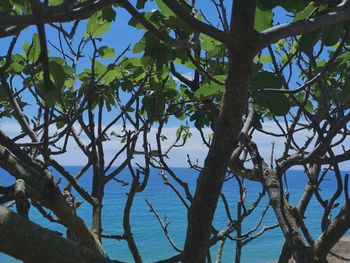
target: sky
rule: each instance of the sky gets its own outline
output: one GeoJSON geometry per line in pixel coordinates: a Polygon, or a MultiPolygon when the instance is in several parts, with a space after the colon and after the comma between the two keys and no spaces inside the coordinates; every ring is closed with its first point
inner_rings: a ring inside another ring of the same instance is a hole
{"type": "MultiPolygon", "coordinates": [[[[113,47],[117,55],[121,53],[128,45],[134,43],[142,37],[143,31],[137,30],[127,25],[130,15],[118,7],[116,21],[112,23],[111,30],[102,36],[102,44],[113,47]]],[[[184,147],[174,149],[171,153],[168,162],[170,166],[177,167],[184,167],[188,165],[186,156],[188,153],[193,161],[198,160],[199,165],[203,164],[207,152],[207,148],[203,143],[197,130],[192,125],[191,130],[192,136],[184,147]]],[[[282,153],[284,144],[283,138],[276,138],[257,132],[254,136],[254,140],[257,144],[264,159],[270,162],[270,158],[273,141],[275,144],[275,158],[279,158],[282,153]]],[[[86,161],[79,149],[72,141],[69,141],[68,152],[61,156],[57,156],[56,160],[65,165],[83,165],[86,161]]],[[[0,129],[4,131],[11,136],[15,136],[20,131],[20,127],[14,120],[8,119],[0,119],[0,129]]],[[[198,1],[199,7],[205,15],[215,26],[218,22],[211,1],[198,1]]],[[[36,28],[32,26],[22,32],[14,51],[21,54],[24,41],[30,41],[33,33],[36,32],[36,28]]],[[[165,128],[165,133],[168,139],[164,144],[166,145],[172,143],[176,137],[176,131],[179,125],[177,120],[172,119],[165,128]]],[[[106,144],[105,157],[107,161],[111,159],[115,153],[122,145],[120,141],[110,141],[106,144]]],[[[282,10],[276,9],[275,21],[281,23],[290,21],[291,18],[285,15],[282,10]]],[[[267,131],[278,133],[279,129],[275,123],[271,121],[266,121],[263,125],[267,131]]],[[[46,26],[47,38],[53,42],[57,42],[57,32],[48,26],[46,26]]],[[[306,140],[309,134],[308,130],[297,133],[295,137],[297,141],[302,142],[306,140]]],[[[82,22],[79,26],[76,35],[81,37],[85,33],[86,22],[82,22]]],[[[11,38],[0,39],[0,47],[8,47],[11,38]]],[[[89,58],[85,57],[78,68],[78,71],[83,69],[89,62],[89,58]]],[[[179,67],[181,72],[190,78],[193,74],[188,69],[179,67]]],[[[115,116],[115,112],[106,113],[106,123],[115,116]]],[[[349,161],[341,165],[342,170],[350,170],[350,164],[349,161]]],[[[152,129],[150,134],[151,140],[151,144],[156,142],[154,140],[156,130],[152,129]]],[[[146,7],[150,10],[157,7],[153,2],[146,7]]],[[[204,133],[207,137],[211,132],[210,128],[205,128],[204,133]]],[[[4,55],[7,49],[1,48],[0,55],[4,55]]],[[[55,55],[55,51],[49,46],[52,55],[55,55]]],[[[130,51],[126,56],[134,56],[130,51]]],[[[113,128],[117,130],[121,128],[117,125],[113,128]]],[[[87,138],[82,137],[81,139],[87,141],[87,138]]],[[[142,144],[138,144],[139,149],[142,144]]]]}

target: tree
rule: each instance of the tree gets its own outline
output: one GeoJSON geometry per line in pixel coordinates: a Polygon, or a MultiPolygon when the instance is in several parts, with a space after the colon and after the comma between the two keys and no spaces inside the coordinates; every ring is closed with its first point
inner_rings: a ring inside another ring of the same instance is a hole
{"type": "MultiPolygon", "coordinates": [[[[56,237],[54,241],[65,246],[77,247],[88,258],[102,258],[100,262],[109,261],[101,244],[103,234],[101,218],[105,185],[116,177],[123,169],[129,169],[132,181],[125,208],[123,221],[124,233],[113,238],[125,239],[136,263],[142,260],[133,236],[130,223],[130,211],[135,195],[146,187],[151,166],[166,171],[184,189],[185,197],[164,177],[165,182],[177,193],[181,201],[189,208],[187,234],[183,250],[174,248],[180,253],[167,261],[206,262],[209,246],[221,240],[222,247],[228,234],[237,231],[237,263],[242,246],[240,226],[247,212],[231,223],[226,231],[216,231],[212,223],[226,175],[231,173],[242,184],[243,179],[258,181],[266,192],[286,241],[279,262],[286,262],[292,256],[298,262],[325,262],[333,246],[349,228],[350,206],[348,195],[348,178],[341,175],[339,163],[349,159],[349,150],[345,148],[339,153],[339,147],[347,140],[349,113],[349,92],[346,84],[349,52],[348,27],[350,12],[347,1],[252,1],[236,0],[231,6],[223,1],[213,1],[221,24],[217,27],[210,25],[202,14],[195,9],[195,2],[163,0],[156,1],[159,8],[157,12],[142,12],[147,1],[138,0],[136,6],[125,0],[73,1],[21,1],[5,0],[0,5],[1,37],[13,36],[7,54],[1,61],[1,117],[14,117],[23,131],[15,138],[10,138],[1,130],[0,135],[1,166],[17,179],[14,186],[0,188],[4,202],[15,199],[18,214],[28,218],[29,200],[51,221],[58,222],[67,227],[67,239],[56,237]],[[186,183],[179,179],[167,164],[166,155],[175,147],[184,145],[190,136],[189,127],[180,125],[175,142],[164,150],[162,129],[172,115],[181,120],[189,118],[200,132],[209,149],[203,168],[190,164],[200,172],[195,194],[191,194],[186,183]],[[143,38],[132,47],[135,53],[143,52],[139,57],[123,57],[127,49],[116,57],[113,48],[99,45],[99,36],[109,29],[119,7],[131,14],[130,25],[145,31],[143,38]],[[287,169],[302,164],[309,179],[298,207],[294,207],[289,203],[283,179],[287,169]],[[73,176],[54,159],[55,155],[65,154],[67,143],[72,138],[87,158],[87,164],[78,176],[73,176]],[[285,151],[269,165],[264,161],[254,140],[257,131],[285,139],[285,151]],[[325,209],[321,222],[322,235],[314,241],[302,219],[313,194],[325,209]],[[77,204],[72,196],[72,188],[93,207],[91,231],[76,213],[77,204]],[[32,42],[24,45],[22,54],[12,54],[21,31],[29,25],[36,25],[38,34],[33,36],[32,42]],[[328,200],[324,200],[318,189],[329,169],[338,182],[334,195],[328,200]],[[56,29],[62,38],[60,46],[54,46],[60,54],[59,58],[49,55],[45,28],[46,24],[56,29]],[[121,138],[124,145],[107,165],[104,158],[104,144],[113,137],[121,138]],[[77,75],[77,64],[87,46],[91,46],[91,67],[77,75]],[[92,194],[79,185],[78,180],[91,165],[93,172],[92,194]],[[30,118],[24,111],[25,103],[20,93],[31,95],[36,106],[36,114],[30,118]],[[72,40],[80,21],[88,18],[86,25],[87,32],[77,46],[72,40]],[[61,190],[47,167],[52,167],[70,183],[61,190]],[[260,123],[269,117],[280,129],[280,133],[271,133],[260,123]],[[179,63],[193,69],[193,80],[188,79],[176,70],[179,63]],[[272,17],[279,12],[283,15],[292,15],[293,20],[277,26],[272,17]],[[119,109],[117,116],[105,126],[103,119],[106,110],[111,111],[116,105],[119,109]],[[344,190],[345,201],[335,219],[329,218],[344,190]],[[157,127],[155,150],[151,148],[148,140],[152,127],[157,127]],[[295,140],[296,133],[306,130],[310,132],[310,139],[300,142],[295,140]],[[213,138],[207,142],[202,129],[209,125],[213,130],[213,138]],[[82,143],[74,126],[76,122],[89,140],[82,143]],[[135,170],[133,158],[140,154],[144,160],[135,170]],[[124,128],[120,131],[107,134],[118,121],[124,128]],[[115,57],[112,63],[101,63],[100,59],[115,57]],[[113,163],[118,158],[122,160],[120,166],[113,168],[113,163]],[[136,150],[138,139],[142,140],[142,151],[136,150]],[[19,82],[15,79],[22,79],[23,88],[15,89],[19,82]],[[62,22],[69,22],[70,32],[63,26],[62,22]],[[179,88],[170,73],[182,83],[179,88]],[[52,211],[57,218],[52,217],[43,207],[52,211]],[[326,172],[320,173],[323,166],[330,166],[326,172]],[[23,137],[30,138],[30,142],[20,142],[23,137]],[[250,159],[253,169],[245,168],[250,159]],[[293,88],[301,80],[305,83],[293,88]]],[[[39,229],[6,209],[0,208],[1,228],[13,227],[8,218],[14,218],[15,223],[35,232],[39,229]]],[[[4,245],[2,251],[26,261],[35,260],[26,253],[18,254],[18,246],[4,245]]],[[[5,244],[9,234],[2,230],[1,244],[5,244]]],[[[243,185],[241,199],[238,203],[243,212],[243,185]]],[[[157,215],[156,211],[149,202],[150,209],[157,215]]]]}

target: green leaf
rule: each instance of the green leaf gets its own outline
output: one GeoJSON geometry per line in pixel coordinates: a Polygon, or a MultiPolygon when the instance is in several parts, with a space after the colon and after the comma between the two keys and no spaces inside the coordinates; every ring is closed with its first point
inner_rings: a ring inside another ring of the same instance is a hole
{"type": "Polygon", "coordinates": [[[144,29],[143,25],[139,22],[140,21],[135,18],[133,17],[132,16],[128,23],[128,25],[129,25],[136,28],[137,29],[144,29]]]}
{"type": "Polygon", "coordinates": [[[141,59],[138,57],[134,57],[132,58],[128,58],[124,60],[125,65],[125,69],[132,69],[142,67],[141,59]]]}
{"type": "Polygon", "coordinates": [[[116,16],[116,12],[115,11],[112,7],[107,7],[109,8],[105,8],[100,11],[102,11],[101,16],[101,18],[99,19],[109,22],[115,21],[116,16]]]}
{"type": "Polygon", "coordinates": [[[268,71],[260,71],[254,74],[252,79],[253,89],[261,89],[270,88],[279,89],[282,87],[283,83],[282,79],[280,77],[273,73],[268,71]]]}
{"type": "Polygon", "coordinates": [[[289,98],[285,95],[281,93],[270,93],[268,94],[259,94],[255,95],[255,101],[257,105],[268,108],[270,112],[276,116],[281,116],[286,115],[289,111],[291,106],[289,98]]]}
{"type": "Polygon", "coordinates": [[[272,59],[270,55],[265,55],[267,56],[261,56],[259,62],[262,63],[272,63],[272,59]]]}
{"type": "Polygon", "coordinates": [[[69,78],[65,80],[64,87],[68,88],[72,88],[74,86],[75,82],[75,80],[71,78],[69,78]]]}
{"type": "Polygon", "coordinates": [[[135,44],[132,51],[133,51],[134,55],[135,54],[139,53],[144,52],[145,48],[145,39],[142,38],[142,39],[135,44]]]}
{"type": "Polygon", "coordinates": [[[273,14],[272,10],[263,10],[258,7],[256,9],[255,20],[254,29],[259,32],[260,32],[271,27],[272,26],[272,22],[273,14]]]}
{"type": "Polygon", "coordinates": [[[294,22],[295,22],[307,19],[316,9],[318,7],[315,7],[314,2],[311,2],[305,9],[299,12],[298,12],[293,21],[294,22]]]}
{"type": "Polygon", "coordinates": [[[157,70],[162,70],[164,65],[167,65],[169,61],[173,59],[174,58],[174,54],[173,49],[166,44],[162,42],[158,39],[154,37],[151,33],[147,32],[144,36],[145,40],[145,48],[142,60],[141,60],[144,66],[147,67],[151,62],[151,64],[155,63],[157,70]]]}
{"type": "Polygon", "coordinates": [[[156,0],[156,2],[160,10],[161,14],[167,17],[174,16],[174,14],[170,8],[161,0],[156,0]]]}
{"type": "Polygon", "coordinates": [[[13,8],[11,2],[10,4],[9,0],[2,0],[0,6],[0,14],[9,14],[11,12],[12,8],[13,8]]]}
{"type": "Polygon", "coordinates": [[[23,12],[25,14],[29,14],[31,12],[31,8],[29,2],[30,1],[24,0],[10,0],[10,1],[15,9],[16,10],[20,12],[23,12]]]}
{"type": "Polygon", "coordinates": [[[39,89],[39,93],[40,95],[47,104],[49,106],[54,106],[56,102],[59,98],[61,94],[61,89],[51,81],[50,82],[49,87],[47,87],[45,86],[43,81],[40,81],[39,86],[38,84],[39,89]]]}
{"type": "Polygon", "coordinates": [[[348,52],[344,52],[344,53],[337,57],[336,61],[339,63],[338,66],[341,66],[349,62],[350,60],[350,51],[346,51],[348,52]]]}
{"type": "Polygon", "coordinates": [[[221,50],[222,44],[218,41],[214,39],[209,36],[202,34],[200,35],[201,43],[201,48],[206,51],[208,52],[208,57],[211,58],[217,55],[220,50],[221,50]]]}
{"type": "Polygon", "coordinates": [[[120,71],[114,70],[110,70],[103,76],[102,80],[104,83],[104,84],[108,85],[115,80],[123,76],[118,72],[120,71]]]}
{"type": "Polygon", "coordinates": [[[304,107],[307,112],[312,113],[313,111],[313,105],[311,101],[309,99],[306,103],[305,107],[304,107]]]}
{"type": "Polygon", "coordinates": [[[64,65],[64,70],[67,75],[74,75],[75,73],[75,69],[68,65],[64,65]]]}
{"type": "Polygon", "coordinates": [[[24,67],[24,65],[16,61],[15,60],[12,64],[11,62],[10,68],[16,73],[21,73],[24,67]]]}
{"type": "Polygon", "coordinates": [[[176,136],[178,137],[184,132],[189,132],[189,127],[184,125],[180,125],[180,126],[176,131],[176,136]]]}
{"type": "Polygon", "coordinates": [[[309,56],[312,55],[314,47],[319,40],[320,38],[320,30],[316,30],[318,31],[314,31],[301,36],[301,37],[299,40],[299,49],[307,55],[309,56]]]}
{"type": "Polygon", "coordinates": [[[49,6],[56,6],[61,4],[65,1],[63,0],[49,0],[48,3],[49,1],[49,6]]]}
{"type": "Polygon", "coordinates": [[[336,44],[339,40],[343,31],[343,24],[338,24],[330,26],[324,28],[322,31],[321,35],[323,43],[327,46],[332,46],[336,44]]]}
{"type": "Polygon", "coordinates": [[[92,36],[95,37],[99,36],[107,32],[110,28],[110,24],[102,15],[102,11],[99,11],[97,12],[89,18],[89,19],[86,26],[87,33],[92,36]]]}
{"type": "Polygon", "coordinates": [[[94,64],[94,70],[96,75],[98,76],[104,74],[106,72],[107,68],[105,65],[100,62],[96,60],[94,64]]]}
{"type": "Polygon", "coordinates": [[[194,124],[196,128],[202,128],[209,125],[209,121],[208,117],[204,112],[200,111],[196,111],[190,118],[191,121],[194,121],[194,124]]]}
{"type": "Polygon", "coordinates": [[[111,58],[115,56],[115,52],[113,48],[105,46],[103,46],[98,49],[98,51],[99,55],[103,58],[111,58]]]}
{"type": "Polygon", "coordinates": [[[184,125],[180,125],[180,126],[176,131],[176,138],[177,136],[176,142],[180,141],[182,138],[183,143],[186,143],[187,139],[191,138],[192,134],[191,135],[189,127],[184,125]]]}
{"type": "Polygon", "coordinates": [[[269,108],[270,112],[276,116],[282,116],[286,115],[289,111],[291,106],[290,103],[290,102],[286,95],[279,93],[272,93],[268,95],[266,95],[264,96],[266,101],[266,106],[269,108]]]}
{"type": "Polygon", "coordinates": [[[25,43],[23,46],[24,50],[28,53],[29,51],[28,58],[32,63],[38,62],[36,61],[39,59],[41,52],[40,41],[38,36],[39,35],[35,33],[32,38],[32,45],[29,45],[29,43],[25,43]]]}
{"type": "Polygon", "coordinates": [[[31,45],[30,44],[28,41],[26,41],[24,42],[22,47],[25,54],[26,56],[29,51],[31,45]]]}
{"type": "Polygon", "coordinates": [[[199,88],[199,89],[195,91],[194,96],[199,99],[206,99],[214,96],[221,95],[223,94],[224,90],[224,86],[218,84],[213,82],[208,82],[210,83],[206,83],[199,88]]]}
{"type": "Polygon", "coordinates": [[[50,73],[54,81],[54,82],[59,89],[62,89],[64,85],[66,76],[63,65],[58,63],[57,61],[52,60],[49,62],[50,72],[50,73]]]}
{"type": "Polygon", "coordinates": [[[272,113],[277,116],[281,116],[285,115],[289,112],[290,108],[290,102],[288,98],[283,94],[277,94],[276,92],[276,94],[268,96],[267,97],[267,105],[271,113],[272,113]]]}
{"type": "Polygon", "coordinates": [[[145,95],[142,101],[143,105],[142,104],[143,112],[145,112],[146,113],[149,119],[154,120],[158,118],[163,114],[165,106],[164,104],[164,100],[159,96],[157,96],[157,93],[153,92],[154,93],[150,92],[146,97],[145,95]]]}
{"type": "Polygon", "coordinates": [[[60,129],[64,127],[65,126],[65,122],[61,121],[58,121],[56,124],[57,129],[60,129]]]}

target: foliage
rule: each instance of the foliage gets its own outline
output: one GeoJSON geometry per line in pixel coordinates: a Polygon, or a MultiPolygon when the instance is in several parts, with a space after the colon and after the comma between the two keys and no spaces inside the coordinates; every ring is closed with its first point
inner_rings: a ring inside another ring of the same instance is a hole
{"type": "Polygon", "coordinates": [[[167,228],[168,223],[160,218],[152,204],[147,202],[173,248],[183,262],[206,261],[208,247],[219,243],[223,248],[226,238],[236,240],[236,262],[240,262],[240,252],[244,246],[270,229],[280,227],[288,245],[281,253],[281,261],[292,256],[298,262],[322,262],[332,246],[350,226],[346,219],[350,217],[347,178],[341,174],[339,163],[349,160],[348,137],[350,113],[349,65],[350,51],[349,27],[350,13],[347,2],[327,1],[280,0],[234,1],[231,24],[230,1],[212,0],[204,5],[214,8],[208,15],[197,1],[137,0],[135,4],[125,1],[2,0],[0,4],[0,37],[7,41],[0,59],[0,121],[15,120],[21,129],[14,135],[0,128],[0,166],[17,179],[13,188],[0,187],[3,203],[15,199],[19,214],[28,218],[28,212],[20,209],[29,206],[28,198],[43,216],[66,227],[68,239],[74,239],[83,250],[87,247],[109,262],[100,240],[109,237],[127,241],[135,263],[142,260],[131,230],[130,212],[135,196],[146,188],[151,169],[158,169],[166,185],[174,191],[188,211],[188,233],[183,250],[174,245],[167,228]],[[102,215],[105,186],[113,181],[129,187],[124,212],[122,235],[108,235],[103,232],[102,215]],[[200,173],[196,191],[192,193],[187,185],[168,164],[175,149],[189,145],[195,134],[202,139],[206,162],[192,162],[193,155],[186,158],[189,166],[200,173]],[[291,167],[303,167],[308,180],[303,197],[304,207],[295,208],[289,203],[286,173],[291,167]],[[244,221],[262,201],[266,194],[266,206],[261,215],[262,220],[269,206],[274,210],[279,223],[259,229],[261,221],[246,234],[240,233],[244,221]],[[323,235],[314,240],[308,233],[303,218],[311,195],[316,196],[324,211],[320,224],[323,235]],[[71,174],[56,160],[68,153],[73,142],[87,162],[77,177],[71,174]],[[270,165],[266,164],[259,151],[258,135],[262,133],[274,140],[282,140],[282,151],[273,156],[270,165]],[[230,213],[228,201],[221,192],[222,184],[237,182],[239,197],[236,218],[230,213]],[[116,36],[119,23],[140,37],[123,50],[107,38],[116,36]],[[226,210],[229,227],[217,232],[212,220],[220,196],[226,210]],[[78,217],[75,196],[91,205],[93,212],[91,229],[78,217]],[[319,190],[328,171],[333,171],[333,179],[338,183],[334,195],[325,201],[319,190]],[[255,202],[246,200],[246,179],[261,183],[261,193],[255,202]],[[91,190],[80,187],[79,180],[91,166],[93,174],[91,190]],[[52,179],[51,167],[68,182],[64,188],[52,179]],[[15,185],[23,181],[28,186],[18,199],[15,185]],[[122,8],[131,15],[129,22],[118,20],[122,8]],[[109,144],[115,146],[115,155],[108,160],[105,155],[109,144]],[[131,174],[125,182],[117,178],[124,169],[131,174]],[[171,135],[165,132],[170,123],[176,123],[177,129],[171,135]],[[339,212],[336,208],[343,191],[346,200],[339,212]],[[302,141],[295,139],[301,131],[305,136],[302,141]],[[273,124],[276,130],[270,131],[268,124],[273,124]],[[29,39],[26,30],[34,32],[29,39]],[[56,219],[44,209],[52,211],[56,219]],[[251,169],[244,168],[249,162],[251,169]]]}

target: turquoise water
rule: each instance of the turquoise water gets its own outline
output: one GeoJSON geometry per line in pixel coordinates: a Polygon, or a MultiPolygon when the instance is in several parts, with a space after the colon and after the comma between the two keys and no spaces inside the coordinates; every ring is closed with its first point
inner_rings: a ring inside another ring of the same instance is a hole
{"type": "MultiPolygon", "coordinates": [[[[166,217],[169,223],[168,230],[178,247],[182,247],[186,231],[186,210],[173,191],[163,183],[158,171],[153,170],[147,187],[144,191],[136,196],[131,213],[131,220],[132,230],[144,262],[153,262],[157,260],[164,259],[177,254],[169,244],[154,215],[150,211],[144,199],[148,199],[156,209],[162,218],[166,217]]],[[[103,216],[103,228],[105,234],[123,234],[122,221],[123,211],[127,193],[130,185],[123,187],[112,180],[106,188],[104,201],[103,216]]],[[[242,257],[242,263],[250,263],[271,262],[278,257],[283,240],[282,232],[277,228],[267,232],[262,236],[252,241],[243,248],[242,257]]],[[[104,239],[103,244],[110,258],[132,263],[132,258],[125,241],[104,239]]],[[[302,193],[306,177],[302,171],[290,171],[287,176],[291,203],[296,204],[302,193]]],[[[321,206],[313,199],[306,214],[306,223],[314,237],[320,234],[320,219],[322,215],[321,206]]],[[[236,201],[238,197],[238,186],[234,179],[225,183],[223,191],[230,204],[231,213],[235,219],[236,209],[236,201]]],[[[173,168],[177,175],[188,183],[193,193],[198,172],[186,168],[173,168]]],[[[50,223],[39,215],[34,208],[31,208],[30,216],[31,220],[47,228],[64,233],[64,229],[59,225],[50,223]]],[[[255,226],[260,216],[260,213],[267,203],[265,196],[261,204],[252,215],[245,219],[242,232],[248,231],[251,227],[255,226]]],[[[222,204],[220,201],[214,221],[215,229],[221,229],[226,227],[228,221],[222,204]]],[[[247,190],[247,208],[249,208],[249,203],[253,202],[261,190],[260,183],[246,182],[247,190]]],[[[233,262],[235,252],[235,243],[227,239],[225,246],[222,263],[233,262]]],[[[330,196],[335,189],[335,183],[330,174],[321,186],[321,193],[326,196],[330,196]]],[[[91,208],[84,202],[78,210],[78,214],[90,225],[91,208]]],[[[276,219],[270,208],[262,224],[258,230],[265,226],[276,223],[276,219]]],[[[87,173],[79,182],[87,188],[91,190],[91,173],[87,173]]],[[[0,253],[0,263],[10,263],[19,261],[0,253]]],[[[2,185],[7,185],[12,182],[12,178],[1,173],[2,185]]],[[[130,180],[126,170],[117,178],[126,180],[130,180]]],[[[74,174],[78,173],[80,167],[66,167],[74,174]]],[[[217,245],[211,248],[211,255],[215,260],[217,245]]],[[[65,186],[65,181],[61,180],[61,186],[65,186]]],[[[77,200],[81,200],[77,194],[77,200]]]]}

